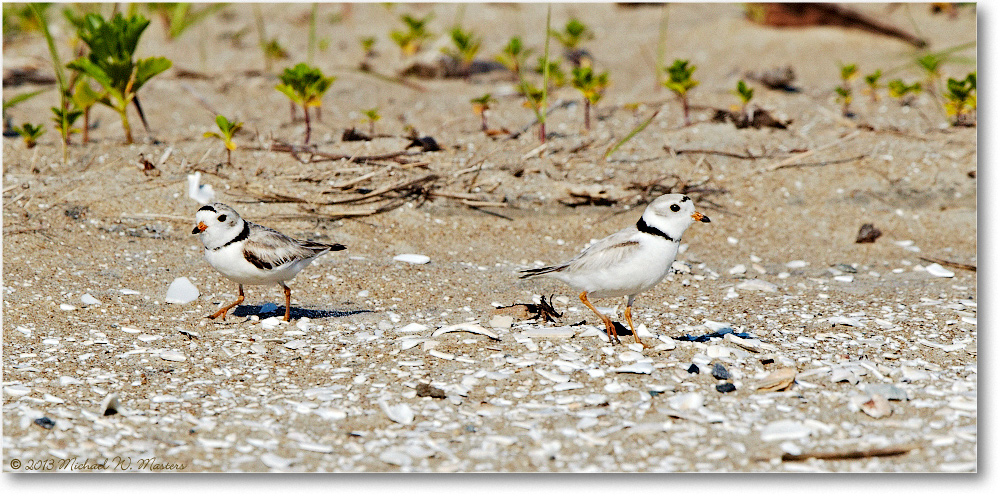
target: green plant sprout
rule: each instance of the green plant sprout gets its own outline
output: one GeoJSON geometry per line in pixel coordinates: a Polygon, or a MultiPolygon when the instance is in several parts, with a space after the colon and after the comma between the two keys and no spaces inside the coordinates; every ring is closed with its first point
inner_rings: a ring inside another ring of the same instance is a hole
{"type": "Polygon", "coordinates": [[[572,86],[582,93],[584,104],[585,128],[588,132],[591,128],[590,114],[592,105],[596,105],[603,95],[609,84],[609,78],[607,70],[597,75],[590,66],[582,66],[572,68],[573,77],[572,82],[572,86]]]}
{"type": "Polygon", "coordinates": [[[43,135],[45,131],[43,125],[35,126],[29,123],[25,123],[21,126],[14,126],[12,129],[23,138],[26,148],[30,149],[35,147],[37,143],[37,139],[43,135]]]}
{"type": "Polygon", "coordinates": [[[374,137],[375,133],[375,123],[380,120],[382,116],[379,111],[378,107],[368,109],[363,111],[363,112],[369,125],[369,135],[374,137]]]}
{"type": "Polygon", "coordinates": [[[427,29],[427,25],[434,15],[430,14],[423,18],[416,18],[409,15],[405,14],[400,17],[404,24],[405,30],[395,30],[391,31],[390,35],[394,42],[399,46],[404,57],[410,57],[417,53],[421,48],[423,43],[434,36],[427,29]]]}
{"type": "Polygon", "coordinates": [[[301,105],[303,109],[306,129],[304,143],[309,144],[311,129],[309,113],[309,107],[320,107],[322,103],[322,97],[336,78],[332,76],[326,78],[319,69],[304,63],[300,63],[292,68],[286,68],[280,76],[281,83],[274,88],[286,95],[292,102],[301,105]]]}
{"type": "Polygon", "coordinates": [[[473,112],[477,115],[481,117],[481,129],[484,133],[488,132],[487,116],[486,113],[491,107],[490,103],[494,103],[497,101],[489,92],[479,97],[471,99],[470,102],[472,105],[473,112]]]}
{"type": "Polygon", "coordinates": [[[460,61],[461,65],[460,71],[464,74],[468,74],[469,69],[474,59],[480,48],[482,40],[474,35],[473,31],[465,31],[456,25],[450,32],[450,36],[455,48],[447,47],[442,48],[443,53],[460,61]]]}
{"type": "Polygon", "coordinates": [[[82,111],[83,116],[82,135],[82,142],[85,144],[89,142],[90,110],[93,106],[101,101],[105,94],[101,92],[94,91],[89,83],[89,79],[85,77],[79,77],[72,92],[71,99],[74,106],[82,111]]]}
{"type": "Polygon", "coordinates": [[[869,94],[872,102],[878,102],[878,91],[881,87],[880,82],[882,75],[882,71],[879,69],[874,72],[864,76],[864,80],[867,86],[867,91],[869,94]]]}
{"type": "Polygon", "coordinates": [[[925,73],[925,80],[928,91],[935,95],[936,87],[941,76],[940,72],[940,68],[945,59],[944,55],[937,53],[930,53],[916,59],[917,64],[925,73]]]}
{"type": "Polygon", "coordinates": [[[46,6],[36,3],[30,3],[29,8],[37,21],[48,46],[60,96],[59,116],[62,120],[58,128],[62,130],[66,130],[66,134],[62,135],[61,145],[63,162],[68,162],[69,129],[72,127],[72,123],[67,121],[70,117],[70,111],[69,84],[65,76],[56,45],[51,33],[48,28],[48,23],[45,16],[46,6]]]}
{"type": "Polygon", "coordinates": [[[576,49],[582,41],[592,39],[594,36],[587,26],[575,18],[569,21],[562,32],[551,30],[551,34],[564,46],[567,51],[571,51],[576,49]]]}
{"type": "Polygon", "coordinates": [[[145,5],[161,19],[168,41],[174,40],[190,28],[196,25],[227,6],[227,3],[215,3],[199,4],[202,8],[196,8],[190,3],[150,3],[145,5]]]}
{"type": "Polygon", "coordinates": [[[134,53],[141,35],[150,22],[140,14],[126,18],[118,13],[109,22],[97,14],[87,14],[84,18],[85,24],[78,34],[90,50],[88,56],[79,58],[68,64],[69,68],[77,70],[93,79],[104,89],[105,93],[100,102],[112,108],[119,113],[125,133],[127,143],[132,143],[133,139],[127,113],[128,105],[134,103],[141,118],[145,121],[137,95],[138,90],[153,77],[171,67],[171,61],[163,57],[151,57],[139,60],[133,60],[134,53]]]}
{"type": "Polygon", "coordinates": [[[697,66],[693,65],[689,66],[689,60],[676,59],[671,66],[666,68],[667,77],[662,84],[668,89],[675,93],[681,102],[683,113],[685,126],[691,125],[688,92],[698,85],[699,81],[692,79],[693,73],[697,66]]]}
{"type": "Polygon", "coordinates": [[[375,57],[376,53],[374,49],[377,39],[373,36],[359,38],[359,43],[363,52],[363,58],[359,66],[359,70],[366,72],[372,71],[371,60],[375,57]]]}
{"type": "Polygon", "coordinates": [[[254,3],[253,8],[255,18],[258,37],[258,43],[263,55],[266,73],[272,72],[273,62],[276,60],[289,58],[289,54],[279,42],[277,38],[268,38],[266,32],[263,15],[258,4],[254,3]]]}
{"type": "Polygon", "coordinates": [[[54,115],[53,120],[55,124],[55,128],[59,131],[64,143],[68,146],[70,137],[72,134],[80,131],[74,127],[75,122],[84,112],[76,108],[65,109],[57,107],[50,107],[54,115]]]}
{"type": "Polygon", "coordinates": [[[521,77],[521,69],[526,62],[527,58],[532,51],[524,47],[520,38],[514,35],[504,47],[501,52],[495,57],[497,61],[503,65],[520,79],[521,77]]]}
{"type": "Polygon", "coordinates": [[[9,109],[42,93],[47,89],[42,89],[13,96],[10,100],[2,99],[2,111],[3,129],[5,136],[8,130],[12,130],[10,127],[10,118],[7,113],[8,109],[9,109]]]}
{"type": "Polygon", "coordinates": [[[204,138],[213,137],[218,139],[223,142],[225,148],[227,153],[227,164],[231,166],[231,152],[238,147],[233,140],[235,133],[242,128],[243,123],[236,120],[230,121],[222,115],[217,115],[215,120],[220,133],[213,132],[209,131],[204,133],[204,138]]]}
{"type": "Polygon", "coordinates": [[[548,78],[550,82],[547,89],[560,88],[566,85],[567,81],[567,76],[561,67],[560,60],[547,58],[539,57],[534,72],[541,75],[544,74],[547,69],[549,75],[548,78]],[[546,66],[546,60],[548,60],[547,67],[546,66]]]}
{"type": "Polygon", "coordinates": [[[921,82],[915,82],[909,85],[905,83],[902,79],[895,79],[888,82],[886,86],[890,96],[900,100],[902,104],[907,104],[909,99],[912,99],[912,96],[908,97],[909,93],[918,94],[922,89],[921,82]]]}
{"type": "Polygon", "coordinates": [[[742,114],[746,115],[748,106],[754,95],[754,89],[746,84],[744,80],[739,80],[736,87],[732,92],[736,96],[738,97],[741,103],[740,110],[742,114]]]}
{"type": "Polygon", "coordinates": [[[851,81],[857,76],[858,70],[856,64],[841,64],[840,69],[841,85],[836,87],[835,91],[838,96],[838,100],[842,101],[842,115],[850,118],[853,114],[849,108],[853,100],[853,91],[851,85],[851,81]]]}
{"type": "Polygon", "coordinates": [[[958,80],[948,77],[945,95],[946,101],[944,105],[948,115],[954,118],[952,122],[953,126],[970,125],[975,122],[971,117],[971,112],[976,110],[977,106],[977,74],[974,72],[967,75],[966,79],[958,80]]]}

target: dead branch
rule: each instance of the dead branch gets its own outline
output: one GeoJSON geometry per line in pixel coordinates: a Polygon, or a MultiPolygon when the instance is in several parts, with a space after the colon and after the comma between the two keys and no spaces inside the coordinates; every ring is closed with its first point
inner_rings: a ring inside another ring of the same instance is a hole
{"type": "Polygon", "coordinates": [[[920,256],[919,258],[922,260],[933,263],[937,263],[943,266],[945,266],[967,270],[975,272],[977,271],[977,266],[973,265],[956,262],[940,259],[929,257],[920,256]]]}

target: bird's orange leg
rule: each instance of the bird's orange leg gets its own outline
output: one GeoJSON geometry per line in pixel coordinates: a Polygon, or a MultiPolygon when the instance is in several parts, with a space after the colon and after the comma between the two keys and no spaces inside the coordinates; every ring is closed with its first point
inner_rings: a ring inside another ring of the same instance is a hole
{"type": "Polygon", "coordinates": [[[286,308],[284,316],[284,321],[290,321],[290,300],[291,302],[290,296],[291,292],[290,288],[283,283],[280,283],[283,288],[285,297],[286,304],[286,308]]]}
{"type": "Polygon", "coordinates": [[[244,291],[241,283],[239,286],[239,292],[237,300],[231,304],[221,309],[215,313],[206,318],[213,319],[217,318],[222,315],[222,320],[225,320],[225,315],[227,311],[238,305],[244,301],[244,291]]]}
{"type": "Polygon", "coordinates": [[[587,297],[587,291],[582,291],[579,296],[580,300],[590,309],[601,318],[604,323],[605,324],[610,344],[620,343],[619,339],[612,320],[598,311],[589,301],[587,297]]]}
{"type": "Polygon", "coordinates": [[[641,341],[638,335],[635,327],[632,321],[631,312],[632,303],[635,299],[632,297],[630,297],[626,306],[624,314],[626,320],[629,326],[632,331],[635,342],[641,344],[643,348],[647,348],[647,345],[641,341]]]}

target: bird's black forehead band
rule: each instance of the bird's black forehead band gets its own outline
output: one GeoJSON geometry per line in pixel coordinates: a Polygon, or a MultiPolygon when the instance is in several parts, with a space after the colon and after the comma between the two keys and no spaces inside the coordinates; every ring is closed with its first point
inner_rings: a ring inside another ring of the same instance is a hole
{"type": "Polygon", "coordinates": [[[686,195],[682,197],[681,202],[685,202],[690,201],[690,198],[686,195]]]}
{"type": "Polygon", "coordinates": [[[209,205],[205,205],[198,209],[198,211],[210,211],[214,213],[218,213],[217,212],[213,206],[209,205]]]}

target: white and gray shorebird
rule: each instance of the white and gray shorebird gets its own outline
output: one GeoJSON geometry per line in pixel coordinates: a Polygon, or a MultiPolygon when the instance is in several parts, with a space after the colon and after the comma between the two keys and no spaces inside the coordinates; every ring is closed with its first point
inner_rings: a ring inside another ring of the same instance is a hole
{"type": "Polygon", "coordinates": [[[272,229],[245,220],[232,208],[222,203],[213,203],[201,207],[196,213],[197,224],[191,234],[198,234],[205,249],[205,258],[213,268],[240,286],[237,300],[208,317],[214,319],[221,316],[225,319],[226,312],[244,301],[244,285],[278,284],[283,288],[285,297],[285,322],[290,320],[291,290],[285,283],[319,256],[330,251],[344,250],[346,246],[339,244],[329,244],[295,239],[272,229]]]}
{"type": "Polygon", "coordinates": [[[637,295],[650,289],[662,280],[668,273],[677,253],[681,237],[687,228],[695,221],[710,222],[708,217],[696,211],[693,202],[688,196],[679,194],[668,194],[659,197],[648,205],[635,226],[630,226],[593,243],[575,257],[564,263],[539,268],[523,270],[521,279],[541,275],[545,275],[559,280],[580,291],[579,298],[586,306],[600,317],[605,325],[610,343],[620,342],[612,320],[598,311],[590,302],[588,297],[601,298],[628,296],[624,315],[636,342],[641,343],[631,319],[631,308],[637,295]]]}

